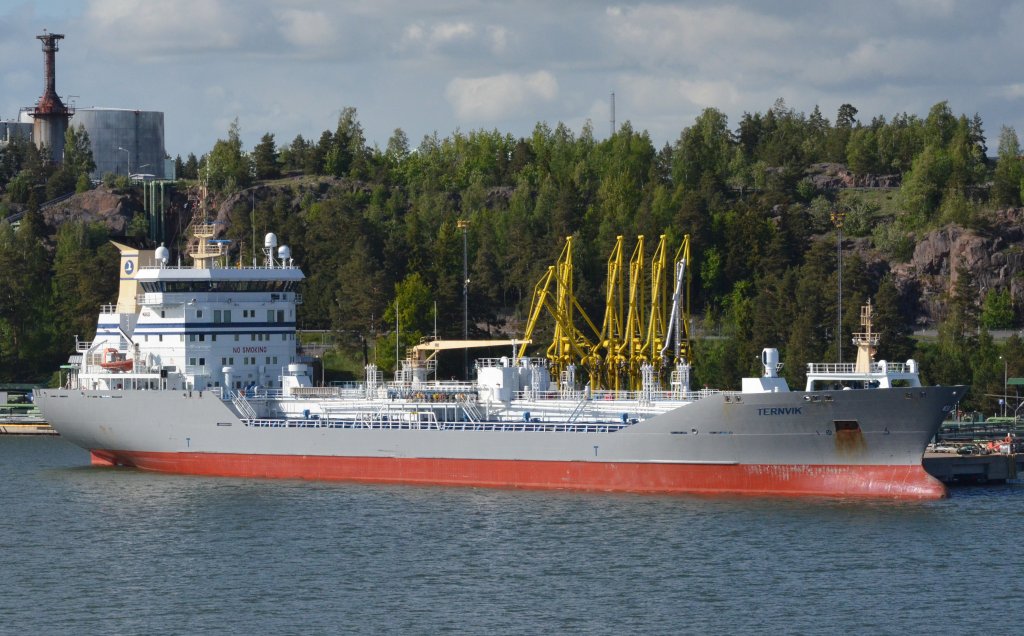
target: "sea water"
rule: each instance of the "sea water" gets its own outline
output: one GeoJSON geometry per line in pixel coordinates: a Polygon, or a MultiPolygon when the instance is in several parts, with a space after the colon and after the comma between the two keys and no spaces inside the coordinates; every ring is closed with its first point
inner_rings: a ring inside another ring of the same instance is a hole
{"type": "Polygon", "coordinates": [[[1024,485],[956,488],[949,499],[929,502],[873,502],[842,500],[634,495],[191,477],[89,466],[87,453],[58,438],[0,438],[0,634],[326,634],[343,633],[486,634],[955,633],[1023,633],[1024,566],[1020,537],[1024,527],[1024,485]]]}

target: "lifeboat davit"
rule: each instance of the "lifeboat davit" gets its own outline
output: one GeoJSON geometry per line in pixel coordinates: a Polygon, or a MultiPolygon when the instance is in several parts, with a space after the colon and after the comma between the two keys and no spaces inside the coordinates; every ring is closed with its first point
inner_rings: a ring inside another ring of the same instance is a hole
{"type": "Polygon", "coordinates": [[[125,356],[113,348],[108,348],[104,350],[103,359],[100,363],[101,367],[107,369],[120,372],[126,372],[132,370],[133,366],[133,360],[124,358],[125,356]]]}

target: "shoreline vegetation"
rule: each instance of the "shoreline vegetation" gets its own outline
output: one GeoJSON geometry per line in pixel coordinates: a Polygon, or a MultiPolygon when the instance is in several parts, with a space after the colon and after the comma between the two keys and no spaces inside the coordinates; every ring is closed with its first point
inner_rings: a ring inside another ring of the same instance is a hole
{"type": "MultiPolygon", "coordinates": [[[[627,121],[610,137],[598,140],[589,124],[578,131],[539,122],[530,137],[485,130],[426,136],[416,146],[397,128],[383,149],[367,143],[354,108],[344,108],[334,129],[280,144],[269,131],[253,149],[243,148],[238,120],[208,152],[175,159],[180,182],[171,189],[165,234],[175,252],[192,211],[184,209],[188,188],[206,183],[236,260],[252,252],[252,235],[273,231],[289,244],[307,276],[299,318],[300,329],[330,331],[333,345],[326,368],[328,379],[358,379],[363,360],[373,354],[386,371],[394,359],[394,324],[399,322],[403,349],[437,330],[442,337],[462,335],[463,243],[469,271],[470,337],[520,336],[535,284],[557,257],[567,236],[575,237],[576,293],[590,316],[601,315],[608,254],[620,234],[630,250],[640,234],[652,250],[663,233],[675,247],[687,233],[692,244],[692,314],[698,332],[716,337],[696,340],[693,360],[695,383],[727,388],[755,370],[761,346],[779,347],[790,384],[801,386],[806,361],[851,358],[850,334],[858,329],[858,306],[872,298],[882,338],[879,359],[919,359],[927,384],[971,383],[970,407],[993,413],[1006,376],[1024,375],[1018,272],[1021,267],[1021,237],[1000,238],[999,215],[1020,207],[1024,166],[1016,131],[1003,126],[992,158],[981,117],[955,113],[942,101],[924,115],[867,116],[845,103],[831,120],[816,107],[807,115],[778,100],[766,112],[748,113],[732,124],[721,111],[709,107],[671,143],[660,148],[627,121]],[[921,283],[926,272],[907,272],[916,248],[929,234],[944,227],[990,237],[1006,271],[987,279],[966,256],[948,254],[938,291],[921,283]],[[836,339],[839,253],[842,257],[842,338],[836,339]]],[[[94,165],[86,131],[70,128],[64,164],[50,165],[30,142],[15,140],[0,148],[0,218],[21,215],[14,225],[0,220],[0,381],[47,378],[67,357],[76,336],[90,338],[97,308],[115,297],[117,255],[110,238],[152,249],[140,188],[111,174],[97,187],[88,180],[94,165]],[[76,212],[76,197],[41,211],[41,203],[70,192],[86,193],[95,187],[120,196],[118,224],[76,212]]],[[[542,325],[534,346],[542,352],[552,327],[542,325]]]]}

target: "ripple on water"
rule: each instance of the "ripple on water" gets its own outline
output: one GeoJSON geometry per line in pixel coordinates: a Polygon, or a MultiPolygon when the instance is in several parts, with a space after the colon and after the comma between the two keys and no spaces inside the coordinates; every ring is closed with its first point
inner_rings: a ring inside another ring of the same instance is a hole
{"type": "Polygon", "coordinates": [[[40,633],[172,633],[425,632],[478,633],[917,632],[1015,631],[1005,608],[1022,596],[1020,551],[1011,547],[1024,520],[1024,487],[1001,486],[956,490],[949,500],[907,503],[824,500],[648,496],[203,478],[89,467],[87,454],[61,440],[0,438],[0,534],[6,546],[0,557],[0,619],[10,630],[40,633]]]}

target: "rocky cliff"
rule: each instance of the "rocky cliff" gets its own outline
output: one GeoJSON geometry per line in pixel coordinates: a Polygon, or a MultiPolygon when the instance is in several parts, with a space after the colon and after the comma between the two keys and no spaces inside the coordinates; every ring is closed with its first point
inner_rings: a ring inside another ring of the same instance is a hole
{"type": "Polygon", "coordinates": [[[945,299],[957,284],[958,270],[963,267],[972,274],[978,293],[979,304],[989,290],[1009,289],[1016,305],[1024,299],[1024,250],[1024,207],[996,212],[988,228],[981,230],[966,229],[955,225],[931,231],[918,240],[910,262],[890,264],[898,287],[902,289],[915,284],[920,288],[921,307],[918,323],[931,324],[941,317],[945,299]]]}
{"type": "Polygon", "coordinates": [[[41,212],[44,223],[55,233],[57,228],[71,218],[91,222],[99,221],[105,224],[111,236],[118,237],[126,235],[130,223],[135,214],[144,210],[141,201],[132,195],[100,185],[95,189],[75,195],[63,201],[43,208],[41,212]]]}

